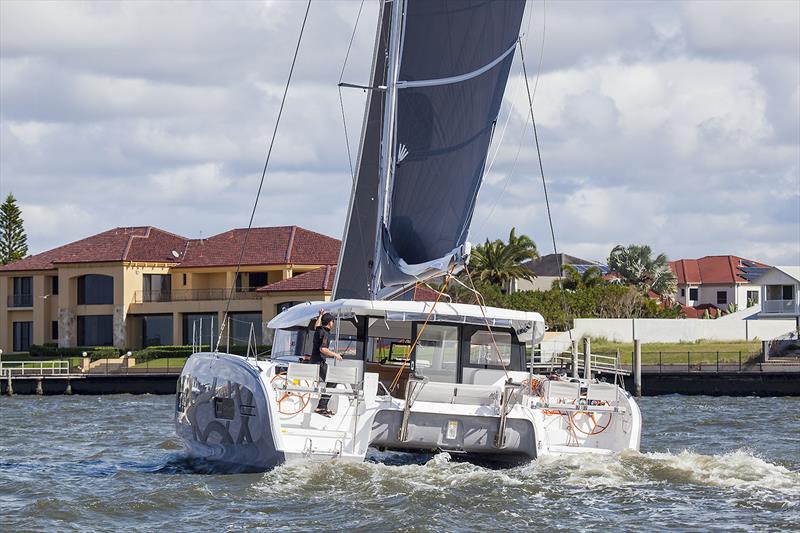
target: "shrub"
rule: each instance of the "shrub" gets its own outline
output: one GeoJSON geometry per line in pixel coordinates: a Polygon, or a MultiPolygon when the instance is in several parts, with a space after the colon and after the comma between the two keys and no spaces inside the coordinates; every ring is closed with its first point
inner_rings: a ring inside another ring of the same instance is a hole
{"type": "Polygon", "coordinates": [[[52,343],[47,343],[43,345],[31,345],[29,349],[29,353],[32,358],[40,358],[57,359],[73,357],[81,357],[84,351],[93,360],[118,357],[124,352],[118,348],[105,346],[101,347],[59,347],[52,343]]]}

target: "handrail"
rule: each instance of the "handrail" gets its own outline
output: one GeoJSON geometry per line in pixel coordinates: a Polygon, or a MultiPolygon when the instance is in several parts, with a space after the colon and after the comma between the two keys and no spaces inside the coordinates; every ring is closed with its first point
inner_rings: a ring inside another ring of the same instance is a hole
{"type": "Polygon", "coordinates": [[[69,374],[70,367],[68,361],[59,360],[41,361],[14,361],[0,360],[0,375],[28,375],[32,376],[43,375],[58,375],[69,374]]]}

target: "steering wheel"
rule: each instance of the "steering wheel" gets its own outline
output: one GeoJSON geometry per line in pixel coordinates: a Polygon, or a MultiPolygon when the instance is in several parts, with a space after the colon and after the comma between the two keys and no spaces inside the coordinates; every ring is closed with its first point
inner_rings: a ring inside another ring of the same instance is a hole
{"type": "MultiPolygon", "coordinates": [[[[280,414],[293,416],[303,411],[310,401],[310,393],[302,393],[284,390],[288,380],[287,380],[285,371],[277,374],[271,379],[271,383],[276,393],[276,398],[278,405],[278,410],[280,414]]],[[[310,388],[310,382],[303,380],[302,385],[307,388],[310,388]]]]}

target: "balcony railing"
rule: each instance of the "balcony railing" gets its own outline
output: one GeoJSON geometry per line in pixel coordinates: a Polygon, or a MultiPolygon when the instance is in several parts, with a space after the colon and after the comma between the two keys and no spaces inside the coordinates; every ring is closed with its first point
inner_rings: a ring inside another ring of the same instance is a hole
{"type": "Polygon", "coordinates": [[[762,307],[762,311],[765,313],[794,314],[798,312],[798,300],[791,299],[793,300],[764,300],[762,307]]]}
{"type": "Polygon", "coordinates": [[[17,307],[32,307],[33,303],[33,294],[14,294],[9,296],[8,297],[8,308],[17,307]]]}
{"type": "MultiPolygon", "coordinates": [[[[230,294],[230,288],[213,288],[209,289],[179,289],[168,291],[136,291],[134,298],[134,303],[168,302],[187,301],[198,301],[227,300],[230,294]]],[[[260,299],[262,294],[255,292],[257,287],[243,287],[235,290],[233,294],[233,299],[238,300],[247,300],[260,299]]]]}

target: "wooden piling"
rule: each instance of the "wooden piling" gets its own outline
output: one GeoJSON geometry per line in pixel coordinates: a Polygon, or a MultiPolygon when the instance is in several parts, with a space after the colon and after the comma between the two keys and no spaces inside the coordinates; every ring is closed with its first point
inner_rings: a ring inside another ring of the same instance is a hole
{"type": "Polygon", "coordinates": [[[71,385],[71,381],[68,377],[66,380],[66,388],[64,394],[67,395],[71,395],[73,394],[71,385]]]}
{"type": "Polygon", "coordinates": [[[591,379],[592,375],[591,370],[591,339],[588,337],[584,337],[584,379],[591,379]]]}
{"type": "Polygon", "coordinates": [[[638,339],[634,339],[633,369],[634,391],[636,397],[641,397],[642,391],[641,368],[641,341],[638,339]]]}
{"type": "Polygon", "coordinates": [[[9,371],[7,377],[7,395],[10,397],[14,395],[13,385],[12,380],[12,378],[10,370],[9,371]]]}
{"type": "Polygon", "coordinates": [[[43,395],[43,378],[40,377],[36,379],[36,387],[35,391],[36,395],[43,395]]]}

